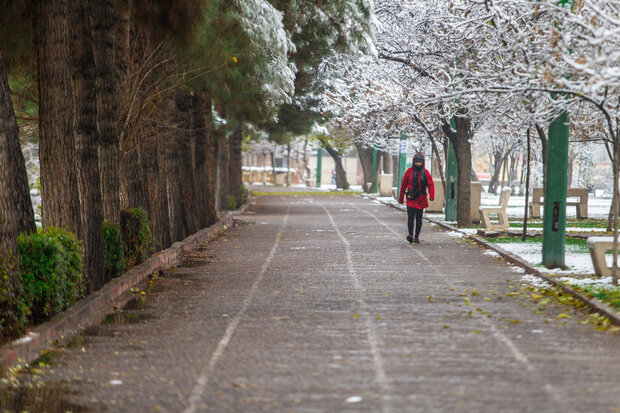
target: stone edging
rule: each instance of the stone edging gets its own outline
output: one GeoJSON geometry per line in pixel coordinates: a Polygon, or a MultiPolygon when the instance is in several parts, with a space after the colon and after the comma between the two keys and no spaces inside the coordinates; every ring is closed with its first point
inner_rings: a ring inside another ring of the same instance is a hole
{"type": "Polygon", "coordinates": [[[183,252],[196,249],[205,241],[217,233],[231,226],[234,215],[244,211],[250,205],[250,197],[239,210],[233,212],[227,212],[213,225],[203,229],[166,249],[154,254],[143,263],[131,269],[119,277],[110,281],[99,290],[82,299],[59,315],[35,328],[26,335],[7,344],[0,349],[0,377],[5,376],[10,369],[33,362],[41,353],[53,346],[54,342],[65,340],[80,328],[102,319],[106,312],[111,311],[114,307],[114,303],[122,294],[154,272],[168,266],[175,265],[179,260],[183,252]]]}
{"type": "MultiPolygon", "coordinates": [[[[620,313],[597,298],[589,297],[560,282],[552,277],[539,271],[528,262],[483,239],[469,235],[455,227],[428,217],[424,217],[424,219],[443,228],[464,234],[464,238],[468,239],[482,246],[495,252],[508,261],[522,268],[552,285],[560,288],[563,292],[571,295],[585,304],[592,311],[603,315],[607,317],[616,325],[620,326],[620,313]]],[[[380,202],[400,210],[405,210],[398,205],[381,201],[380,202]]]]}

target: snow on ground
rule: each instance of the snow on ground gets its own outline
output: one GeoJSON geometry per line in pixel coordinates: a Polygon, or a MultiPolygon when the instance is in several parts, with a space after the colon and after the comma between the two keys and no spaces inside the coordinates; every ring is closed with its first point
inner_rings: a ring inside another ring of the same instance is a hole
{"type": "MultiPolygon", "coordinates": [[[[548,269],[544,267],[540,267],[541,272],[560,274],[593,274],[594,271],[589,252],[585,251],[577,245],[566,245],[565,254],[565,265],[570,268],[566,270],[548,269]]],[[[542,261],[542,243],[502,243],[497,245],[507,251],[522,258],[533,265],[539,265],[542,261]]]]}
{"type": "MultiPolygon", "coordinates": [[[[500,243],[499,247],[525,260],[538,268],[541,272],[565,276],[558,279],[568,284],[575,285],[611,286],[611,278],[599,278],[594,275],[594,270],[589,252],[582,247],[575,245],[566,245],[565,256],[565,264],[568,268],[564,270],[552,269],[547,269],[541,265],[542,259],[542,243],[500,243]]],[[[611,203],[611,199],[590,197],[588,203],[589,218],[607,218],[611,203]]],[[[509,202],[507,213],[510,218],[524,218],[525,196],[511,196],[509,202]]],[[[538,287],[549,287],[549,284],[534,275],[526,274],[522,279],[525,283],[538,287]]],[[[483,193],[481,199],[481,206],[493,206],[498,204],[499,195],[483,193]]],[[[476,235],[477,229],[473,228],[465,228],[458,231],[451,231],[446,234],[452,237],[462,237],[466,235],[476,235]]],[[[444,213],[426,213],[426,217],[455,226],[456,222],[446,221],[444,213]]],[[[567,227],[567,232],[605,232],[604,228],[589,228],[567,227]]],[[[392,197],[381,197],[376,199],[384,203],[398,204],[392,197]]],[[[576,217],[576,207],[567,207],[567,217],[576,217]]],[[[515,273],[525,273],[524,269],[520,267],[511,267],[515,273]]],[[[542,232],[542,228],[528,227],[528,231],[542,232]]],[[[485,251],[486,255],[494,256],[498,254],[492,251],[485,251]]],[[[612,256],[608,254],[606,258],[609,266],[611,264],[612,256]]],[[[522,227],[512,227],[513,231],[521,231],[522,227]]],[[[542,223],[542,219],[535,219],[529,221],[542,223]]]]}
{"type": "Polygon", "coordinates": [[[526,284],[527,284],[534,287],[543,288],[550,288],[551,286],[550,284],[538,277],[534,275],[530,274],[525,274],[521,279],[525,285],[526,284]]]}
{"type": "MultiPolygon", "coordinates": [[[[586,286],[595,287],[608,287],[612,285],[612,281],[611,277],[595,278],[584,278],[566,277],[562,277],[558,279],[564,283],[574,286],[582,287],[586,286]]],[[[620,288],[620,287],[616,287],[616,289],[620,288]]]]}
{"type": "MultiPolygon", "coordinates": [[[[611,198],[596,198],[591,195],[588,199],[588,214],[590,218],[607,218],[611,204],[611,198]]],[[[507,209],[507,214],[509,218],[523,218],[525,210],[525,196],[521,196],[511,195],[509,201],[507,209]]],[[[481,196],[481,206],[497,206],[499,201],[499,194],[497,195],[483,192],[481,196]]],[[[567,209],[567,217],[576,217],[576,207],[568,206],[567,209]]],[[[544,213],[544,205],[541,208],[541,213],[544,213]]]]}

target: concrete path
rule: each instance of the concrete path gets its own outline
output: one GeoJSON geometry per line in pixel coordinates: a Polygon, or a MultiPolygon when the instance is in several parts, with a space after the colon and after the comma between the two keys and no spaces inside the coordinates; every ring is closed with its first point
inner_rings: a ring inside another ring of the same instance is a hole
{"type": "Polygon", "coordinates": [[[0,407],[11,409],[17,398],[40,397],[48,411],[173,412],[598,412],[620,411],[620,335],[579,323],[589,314],[552,301],[546,305],[518,285],[522,274],[478,247],[425,224],[422,231],[422,245],[409,245],[405,240],[406,216],[402,212],[356,196],[298,195],[257,196],[248,212],[238,217],[238,224],[188,256],[182,266],[165,272],[155,282],[144,309],[128,310],[108,319],[112,324],[91,327],[68,347],[60,350],[47,366],[13,378],[16,382],[40,384],[40,390],[0,391],[0,407]]]}

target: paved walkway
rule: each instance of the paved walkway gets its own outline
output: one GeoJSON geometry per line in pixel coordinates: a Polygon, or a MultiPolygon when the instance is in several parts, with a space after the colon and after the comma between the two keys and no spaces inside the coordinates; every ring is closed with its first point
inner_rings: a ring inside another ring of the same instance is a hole
{"type": "MultiPolygon", "coordinates": [[[[91,327],[68,348],[60,350],[49,366],[19,377],[19,381],[44,384],[39,394],[50,412],[56,405],[76,411],[144,412],[527,412],[620,412],[620,335],[579,323],[587,314],[553,302],[545,306],[519,287],[520,274],[497,258],[484,254],[484,250],[426,224],[422,231],[422,245],[410,245],[404,241],[406,217],[402,212],[356,196],[307,196],[302,193],[290,196],[259,196],[233,227],[187,257],[183,265],[165,272],[155,283],[144,310],[128,310],[111,320],[119,323],[91,327]]],[[[0,407],[9,407],[16,394],[0,394],[0,407]]]]}

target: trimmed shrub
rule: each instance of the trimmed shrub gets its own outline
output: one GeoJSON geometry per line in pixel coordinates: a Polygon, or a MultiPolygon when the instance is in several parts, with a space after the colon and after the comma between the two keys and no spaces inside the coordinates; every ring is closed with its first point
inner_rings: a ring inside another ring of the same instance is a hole
{"type": "Polygon", "coordinates": [[[237,202],[234,196],[232,195],[227,195],[228,206],[228,210],[236,210],[237,208],[237,202]]]}
{"type": "Polygon", "coordinates": [[[240,190],[241,196],[240,204],[239,206],[243,205],[247,200],[248,196],[248,191],[244,184],[242,182],[241,187],[241,192],[240,190]]]}
{"type": "Polygon", "coordinates": [[[34,234],[21,234],[18,238],[18,250],[20,257],[20,273],[24,291],[24,300],[30,309],[32,322],[42,322],[60,313],[82,297],[84,289],[82,274],[82,263],[83,249],[73,234],[67,232],[60,228],[50,227],[34,234]]]}
{"type": "Polygon", "coordinates": [[[151,230],[148,215],[144,209],[140,208],[133,208],[133,209],[121,211],[121,235],[124,246],[124,253],[127,269],[144,262],[154,251],[154,239],[151,230]]]}
{"type": "Polygon", "coordinates": [[[0,256],[0,337],[2,341],[19,336],[27,320],[28,306],[24,300],[23,291],[23,287],[18,269],[18,263],[16,258],[12,255],[0,256]]]}
{"type": "Polygon", "coordinates": [[[103,226],[104,258],[104,266],[106,281],[119,276],[125,270],[126,265],[123,242],[118,224],[104,221],[103,226]]]}

